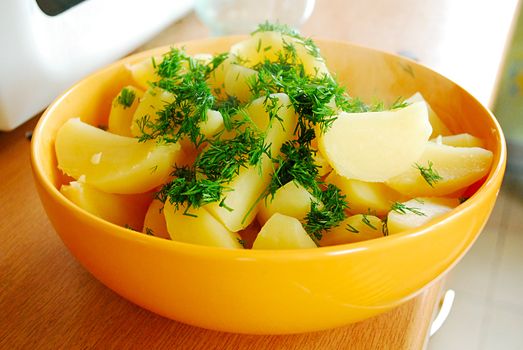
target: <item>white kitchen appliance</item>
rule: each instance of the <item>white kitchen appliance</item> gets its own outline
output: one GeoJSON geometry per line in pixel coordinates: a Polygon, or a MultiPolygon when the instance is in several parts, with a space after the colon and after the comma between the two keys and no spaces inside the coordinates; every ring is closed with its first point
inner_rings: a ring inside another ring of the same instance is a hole
{"type": "Polygon", "coordinates": [[[185,15],[193,7],[193,0],[0,0],[0,130],[5,131],[11,130],[38,113],[71,84],[98,68],[127,54],[177,19],[185,15]]]}

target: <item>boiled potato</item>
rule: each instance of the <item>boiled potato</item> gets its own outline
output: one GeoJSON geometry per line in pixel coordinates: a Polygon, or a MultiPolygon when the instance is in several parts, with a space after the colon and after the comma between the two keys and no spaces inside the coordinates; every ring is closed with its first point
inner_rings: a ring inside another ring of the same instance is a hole
{"type": "Polygon", "coordinates": [[[144,219],[142,232],[148,234],[161,238],[170,239],[170,236],[168,232],[165,217],[163,212],[164,204],[160,200],[154,199],[150,204],[148,208],[144,219]]]}
{"type": "Polygon", "coordinates": [[[228,57],[211,72],[207,80],[207,83],[211,90],[214,95],[220,98],[226,98],[225,87],[224,83],[225,81],[225,75],[234,60],[230,57],[228,57]]]}
{"type": "Polygon", "coordinates": [[[371,182],[382,182],[409,169],[421,156],[432,130],[428,118],[427,104],[423,102],[416,102],[404,108],[390,111],[357,113],[340,113],[329,129],[324,132],[317,131],[319,149],[336,172],[340,175],[348,178],[371,182]]]}
{"type": "Polygon", "coordinates": [[[310,210],[311,206],[311,201],[315,200],[313,195],[301,185],[294,182],[295,181],[290,181],[276,191],[273,197],[270,195],[265,198],[259,205],[258,220],[261,225],[265,224],[273,214],[278,213],[293,217],[301,221],[304,219],[310,210]]]}
{"type": "Polygon", "coordinates": [[[226,71],[224,79],[224,88],[226,93],[230,96],[234,96],[240,101],[244,103],[249,101],[252,97],[252,93],[249,84],[256,78],[257,74],[255,70],[236,64],[231,64],[228,70],[226,71]]]}
{"type": "Polygon", "coordinates": [[[320,246],[327,246],[357,242],[382,237],[384,236],[383,231],[383,222],[378,217],[371,215],[357,214],[347,218],[337,226],[332,228],[324,233],[319,243],[320,246]]]}
{"type": "MultiPolygon", "coordinates": [[[[270,181],[273,170],[272,161],[265,155],[262,159],[261,169],[251,166],[242,168],[239,173],[227,186],[232,190],[227,192],[223,201],[226,207],[222,206],[217,202],[209,204],[205,207],[230,230],[236,232],[246,228],[256,216],[259,207],[258,202],[262,200],[263,194],[270,181]]],[[[274,99],[278,118],[271,119],[262,102],[265,97],[253,101],[250,106],[246,108],[246,113],[261,130],[266,132],[265,141],[270,147],[272,158],[277,156],[283,143],[292,138],[297,121],[297,117],[288,96],[284,94],[274,94],[270,96],[274,99]]]]}
{"type": "Polygon", "coordinates": [[[387,214],[390,209],[390,205],[401,198],[401,195],[383,183],[375,182],[376,183],[362,181],[353,179],[348,179],[333,172],[325,179],[325,183],[330,183],[338,187],[345,196],[349,205],[349,211],[354,214],[361,213],[359,214],[373,213],[379,216],[383,216],[387,214]]]}
{"type": "Polygon", "coordinates": [[[179,144],[160,144],[154,141],[140,142],[136,139],[113,134],[85,123],[78,118],[74,118],[67,121],[59,130],[56,137],[55,146],[58,166],[63,172],[76,179],[84,176],[85,182],[105,192],[126,194],[147,192],[163,183],[170,173],[173,165],[183,155],[179,144]]]}
{"type": "Polygon", "coordinates": [[[145,120],[152,122],[158,119],[158,112],[164,110],[165,106],[174,102],[175,100],[175,96],[169,92],[157,87],[151,87],[145,91],[133,116],[131,127],[131,132],[134,137],[141,137],[144,131],[151,132],[151,129],[143,124],[145,120]]]}
{"type": "Polygon", "coordinates": [[[421,157],[414,163],[426,169],[431,168],[439,175],[440,179],[429,184],[426,179],[422,176],[422,172],[413,164],[407,170],[400,174],[389,179],[386,184],[398,192],[411,197],[418,197],[422,196],[435,197],[443,196],[457,191],[470,185],[479,180],[488,174],[492,161],[493,156],[491,151],[476,147],[456,147],[439,144],[432,142],[428,142],[421,157]]]}
{"type": "Polygon", "coordinates": [[[239,235],[228,230],[203,207],[197,208],[189,208],[187,216],[185,212],[186,208],[180,206],[177,210],[174,205],[167,201],[163,210],[168,231],[172,240],[182,242],[208,246],[218,247],[239,249],[243,248],[239,235]]]}
{"type": "Polygon", "coordinates": [[[430,141],[432,141],[441,144],[457,147],[477,147],[484,148],[484,144],[483,140],[467,133],[461,133],[461,134],[442,136],[441,135],[430,141]]]}
{"type": "Polygon", "coordinates": [[[388,215],[387,220],[388,234],[395,234],[421,226],[435,218],[444,214],[450,211],[454,208],[459,205],[459,200],[448,198],[416,198],[418,199],[413,199],[396,206],[397,210],[391,210],[388,215]]]}
{"type": "Polygon", "coordinates": [[[112,133],[124,136],[132,137],[131,128],[133,116],[139,104],[139,100],[143,95],[143,91],[132,86],[126,86],[121,91],[113,100],[108,122],[108,131],[112,133]]]}
{"type": "MultiPolygon", "coordinates": [[[[431,138],[435,137],[439,135],[450,135],[451,133],[449,129],[433,110],[428,103],[427,104],[429,121],[432,127],[431,138]]],[[[421,93],[417,92],[413,95],[404,101],[408,103],[422,102],[426,102],[424,98],[421,93]]]]}
{"type": "Polygon", "coordinates": [[[307,233],[298,219],[277,213],[275,213],[263,226],[253,244],[252,249],[290,249],[313,248],[317,247],[315,243],[307,233]]]}
{"type": "Polygon", "coordinates": [[[115,224],[133,229],[138,231],[142,228],[147,209],[153,198],[151,193],[123,195],[125,194],[113,194],[104,192],[86,183],[79,181],[73,181],[66,185],[62,185],[60,191],[64,196],[81,208],[100,218],[115,224]]]}
{"type": "Polygon", "coordinates": [[[256,33],[252,35],[247,39],[231,46],[230,53],[235,57],[243,64],[249,67],[253,67],[258,64],[266,60],[273,61],[277,61],[278,57],[283,51],[285,46],[293,46],[296,54],[297,62],[302,64],[306,74],[311,75],[330,75],[323,58],[319,55],[316,56],[311,54],[310,49],[304,41],[278,32],[265,31],[256,33]]]}
{"type": "Polygon", "coordinates": [[[131,73],[133,79],[143,90],[147,90],[150,86],[150,83],[158,81],[160,78],[156,73],[156,66],[161,63],[162,59],[161,57],[149,57],[142,60],[132,64],[128,64],[127,68],[131,73]]]}

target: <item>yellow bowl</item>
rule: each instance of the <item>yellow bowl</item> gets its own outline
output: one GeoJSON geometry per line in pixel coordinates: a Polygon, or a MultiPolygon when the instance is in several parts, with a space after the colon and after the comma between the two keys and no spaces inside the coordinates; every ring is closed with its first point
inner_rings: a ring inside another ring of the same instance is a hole
{"type": "MultiPolygon", "coordinates": [[[[57,189],[64,179],[56,168],[54,141],[58,129],[68,118],[79,117],[97,126],[107,116],[111,100],[122,87],[132,82],[124,64],[149,56],[161,54],[169,48],[164,47],[128,57],[84,79],[58,98],[45,112],[34,132],[32,140],[32,165],[39,195],[52,224],[69,250],[96,278],[120,295],[145,308],[164,316],[189,324],[222,331],[259,334],[278,334],[304,332],[330,328],[358,321],[388,310],[413,297],[423,288],[450,269],[466,252],[480,233],[494,205],[503,177],[506,159],[505,143],[500,127],[491,113],[461,87],[427,68],[405,58],[341,42],[317,40],[329,67],[352,95],[371,100],[376,97],[389,101],[420,91],[439,115],[454,132],[466,131],[483,138],[494,155],[492,168],[485,182],[470,199],[451,212],[416,230],[365,242],[314,249],[287,251],[230,250],[179,243],[132,232],[97,218],[71,203],[57,189]]],[[[182,43],[189,53],[225,52],[239,36],[182,43]]]]}

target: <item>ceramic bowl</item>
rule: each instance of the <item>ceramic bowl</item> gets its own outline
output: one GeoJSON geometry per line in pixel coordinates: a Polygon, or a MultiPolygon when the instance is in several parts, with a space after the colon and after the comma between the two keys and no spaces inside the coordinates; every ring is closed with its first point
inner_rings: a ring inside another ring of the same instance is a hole
{"type": "MultiPolygon", "coordinates": [[[[417,295],[422,289],[449,271],[464,255],[479,235],[493,208],[503,177],[506,159],[505,141],[501,130],[492,113],[461,87],[435,72],[406,58],[342,42],[318,40],[318,45],[330,68],[351,94],[369,101],[378,98],[391,102],[399,96],[407,97],[417,91],[422,93],[442,120],[455,132],[465,131],[482,138],[494,155],[492,167],[485,181],[470,199],[449,213],[420,228],[402,233],[364,242],[314,249],[283,251],[230,250],[179,243],[133,232],[100,219],[75,206],[58,191],[64,178],[57,169],[54,142],[57,130],[68,118],[79,117],[97,126],[108,115],[111,100],[121,88],[131,82],[131,77],[124,64],[166,52],[168,46],[128,57],[93,74],[72,87],[54,102],[41,117],[32,137],[32,165],[38,192],[49,219],[66,246],[84,267],[105,285],[128,300],[163,316],[192,325],[222,331],[257,334],[280,334],[312,331],[341,326],[371,317],[395,307],[417,295]]],[[[227,37],[182,43],[189,53],[214,53],[226,51],[239,37],[227,37]]]]}

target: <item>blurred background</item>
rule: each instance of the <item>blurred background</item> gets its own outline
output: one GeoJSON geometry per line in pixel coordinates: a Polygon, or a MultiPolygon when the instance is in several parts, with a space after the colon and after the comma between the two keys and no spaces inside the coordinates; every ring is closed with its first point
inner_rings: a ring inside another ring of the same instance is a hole
{"type": "Polygon", "coordinates": [[[282,0],[278,1],[236,0],[1,0],[0,6],[0,129],[3,134],[17,128],[30,128],[35,124],[27,121],[37,116],[61,91],[94,70],[130,53],[182,41],[220,35],[249,33],[259,23],[267,19],[295,26],[306,36],[344,40],[410,57],[457,82],[493,111],[505,131],[509,152],[508,172],[492,217],[480,237],[471,250],[449,275],[445,286],[457,293],[448,319],[429,342],[428,349],[523,349],[523,204],[523,21],[522,8],[518,0],[395,0],[282,0]]]}

